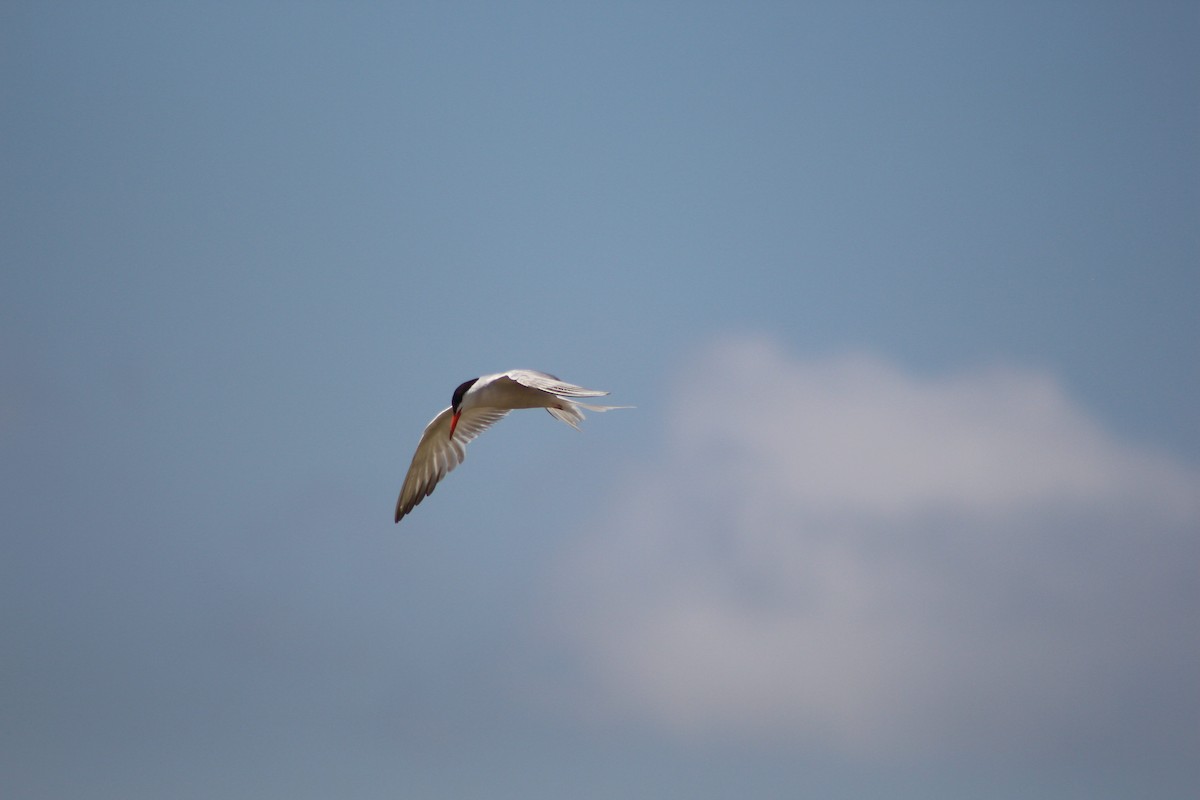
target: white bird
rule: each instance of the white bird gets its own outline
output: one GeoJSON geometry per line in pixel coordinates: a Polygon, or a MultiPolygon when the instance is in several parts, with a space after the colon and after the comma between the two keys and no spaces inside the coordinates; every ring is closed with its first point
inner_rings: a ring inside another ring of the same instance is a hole
{"type": "Polygon", "coordinates": [[[413,458],[399,495],[395,513],[397,523],[436,488],[437,483],[463,461],[467,444],[513,409],[544,408],[553,416],[577,429],[584,416],[580,408],[600,412],[628,406],[603,406],[586,404],[573,398],[605,396],[610,392],[592,390],[564,382],[554,376],[538,371],[517,369],[468,380],[454,389],[451,405],[434,417],[426,427],[413,458]]]}

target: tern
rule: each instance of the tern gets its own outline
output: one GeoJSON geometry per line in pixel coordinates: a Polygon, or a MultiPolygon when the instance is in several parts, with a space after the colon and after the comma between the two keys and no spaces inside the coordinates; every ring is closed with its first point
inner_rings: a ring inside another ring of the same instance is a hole
{"type": "Polygon", "coordinates": [[[544,408],[553,416],[577,429],[584,416],[580,409],[601,412],[629,406],[603,406],[584,403],[575,398],[604,396],[610,392],[588,389],[565,382],[552,375],[540,371],[518,369],[479,377],[464,382],[453,391],[451,405],[433,418],[425,428],[400,491],[395,513],[396,524],[435,489],[439,481],[464,461],[467,444],[511,410],[529,408],[544,408]]]}

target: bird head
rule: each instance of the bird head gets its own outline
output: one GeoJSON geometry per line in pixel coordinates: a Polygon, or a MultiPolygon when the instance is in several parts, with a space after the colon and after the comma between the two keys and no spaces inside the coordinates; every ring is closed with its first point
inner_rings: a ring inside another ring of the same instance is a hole
{"type": "Polygon", "coordinates": [[[462,411],[462,405],[465,395],[478,379],[476,378],[462,383],[453,392],[451,405],[452,415],[449,434],[449,438],[452,439],[462,411]]]}

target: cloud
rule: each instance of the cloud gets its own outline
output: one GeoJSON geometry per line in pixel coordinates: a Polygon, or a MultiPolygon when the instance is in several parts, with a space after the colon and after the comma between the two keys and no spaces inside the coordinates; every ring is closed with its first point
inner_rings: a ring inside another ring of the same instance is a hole
{"type": "Polygon", "coordinates": [[[848,753],[1087,753],[1196,748],[1200,632],[1195,623],[1200,606],[1200,479],[1195,469],[1112,437],[1045,374],[1009,368],[985,369],[948,377],[917,376],[867,355],[801,362],[766,340],[740,339],[716,344],[685,372],[672,401],[672,423],[660,452],[618,492],[607,520],[588,532],[558,566],[550,628],[584,675],[567,689],[580,710],[646,721],[685,737],[749,737],[818,744],[848,753]]]}

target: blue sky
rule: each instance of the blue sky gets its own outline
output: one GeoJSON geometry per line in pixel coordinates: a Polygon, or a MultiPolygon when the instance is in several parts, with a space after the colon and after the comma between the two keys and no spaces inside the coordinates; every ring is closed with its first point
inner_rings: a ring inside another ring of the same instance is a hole
{"type": "Polygon", "coordinates": [[[12,4],[0,11],[0,254],[0,498],[0,611],[7,648],[0,666],[0,774],[23,797],[921,797],[1192,797],[1198,782],[1200,561],[1200,105],[1200,13],[1188,3],[820,4],[12,4]],[[390,521],[397,491],[421,430],[464,378],[514,367],[545,369],[638,408],[588,419],[581,435],[541,414],[515,414],[473,444],[467,463],[397,528],[390,521]]]}

